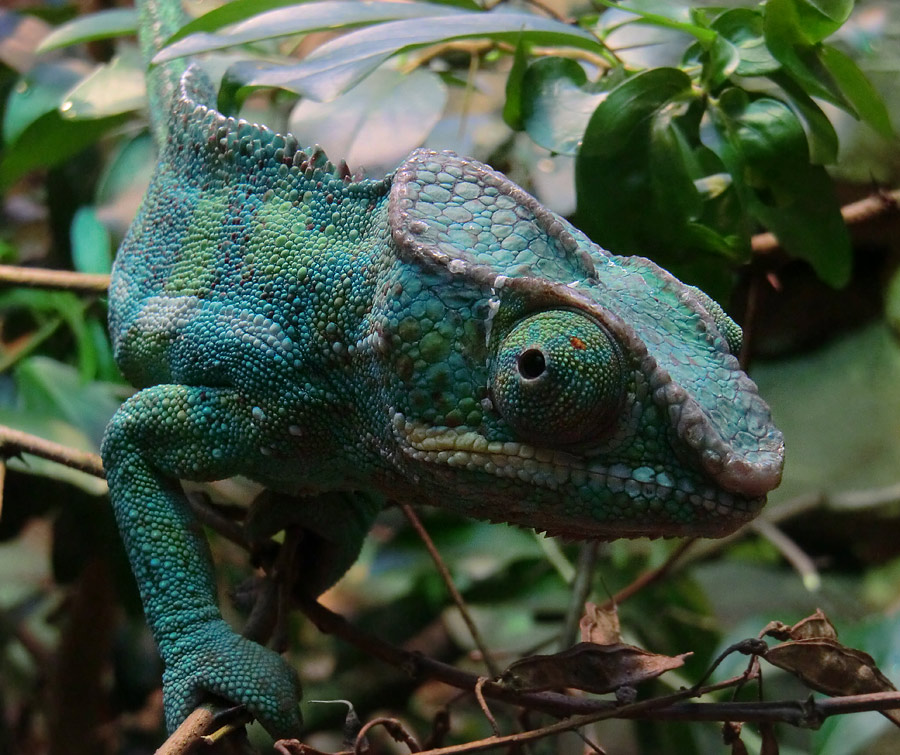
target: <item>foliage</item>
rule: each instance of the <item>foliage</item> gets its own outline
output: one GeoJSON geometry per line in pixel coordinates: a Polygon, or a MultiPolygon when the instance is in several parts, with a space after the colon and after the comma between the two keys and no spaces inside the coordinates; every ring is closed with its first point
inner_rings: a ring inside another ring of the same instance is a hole
{"type": "MultiPolygon", "coordinates": [[[[156,61],[203,53],[209,69],[221,76],[220,106],[289,130],[308,141],[331,139],[332,158],[348,157],[375,170],[390,168],[422,141],[488,158],[615,253],[646,255],[723,298],[736,283],[809,266],[827,285],[844,286],[853,272],[852,245],[828,171],[845,147],[841,113],[861,121],[896,151],[887,103],[861,71],[847,29],[863,28],[851,0],[770,0],[717,7],[652,0],[604,1],[576,18],[550,17],[528,3],[485,11],[473,0],[359,3],[236,0],[197,18],[173,37],[156,61]],[[763,230],[774,233],[787,256],[753,260],[752,238],[763,230]],[[650,62],[644,56],[664,47],[664,57],[650,62]],[[301,33],[303,58],[291,54],[301,33]],[[416,107],[398,119],[403,101],[416,107]]],[[[136,14],[122,8],[80,17],[68,6],[38,13],[0,11],[0,92],[3,96],[0,178],[6,221],[0,232],[1,260],[102,273],[133,214],[152,166],[152,147],[144,130],[143,73],[132,40],[136,14]]],[[[158,674],[98,480],[55,463],[11,458],[0,536],[0,674],[6,723],[0,725],[0,750],[13,752],[10,720],[36,738],[34,692],[42,681],[45,731],[105,752],[115,745],[96,740],[105,702],[146,713],[151,723],[118,724],[122,750],[159,737],[157,711],[149,694],[158,674]],[[118,591],[134,618],[120,623],[112,610],[118,591]],[[66,595],[65,622],[50,620],[66,595]],[[50,668],[40,648],[60,648],[50,668]],[[79,701],[60,692],[71,685],[83,691],[79,701]],[[85,649],[100,644],[105,661],[85,649]]],[[[885,541],[878,569],[863,573],[864,548],[805,542],[831,558],[832,570],[791,572],[769,540],[748,538],[728,556],[681,569],[622,604],[622,621],[630,638],[659,653],[697,653],[671,685],[698,678],[722,643],[755,634],[768,618],[797,619],[819,605],[853,626],[855,646],[869,649],[890,676],[900,650],[896,620],[880,610],[896,601],[896,551],[885,541]]],[[[790,456],[782,499],[876,487],[868,517],[852,520],[850,541],[866,541],[884,528],[897,479],[897,348],[883,327],[871,326],[857,338],[840,341],[819,353],[764,366],[756,374],[787,436],[790,456]]],[[[103,300],[56,291],[0,290],[0,422],[82,450],[96,450],[107,418],[128,390],[120,383],[104,332],[103,300]]],[[[579,551],[521,531],[433,515],[426,520],[490,647],[512,658],[557,643],[570,604],[579,551]]],[[[472,641],[423,548],[394,510],[385,513],[359,563],[330,597],[362,627],[395,643],[422,642],[427,652],[469,666],[472,641]]],[[[488,735],[480,711],[451,703],[451,693],[419,685],[298,623],[297,665],[303,669],[308,699],[351,697],[360,713],[402,708],[419,727],[452,704],[454,735],[460,741],[488,735]]],[[[602,574],[588,592],[597,601],[666,560],[671,543],[616,543],[602,547],[602,574]]],[[[635,728],[631,736],[644,751],[713,752],[716,733],[712,726],[662,724],[635,728]]],[[[880,723],[859,734],[854,717],[844,717],[815,734],[787,734],[782,746],[830,752],[861,751],[882,729],[880,723]]],[[[245,556],[221,541],[215,545],[224,587],[233,588],[246,577],[245,556]]],[[[219,502],[249,501],[256,492],[234,483],[207,490],[219,502]]],[[[312,729],[336,726],[333,706],[304,705],[312,729]]],[[[781,676],[765,692],[798,694],[781,676]]],[[[846,514],[813,514],[840,529],[846,514]]],[[[879,31],[855,47],[877,44],[879,31]]]]}

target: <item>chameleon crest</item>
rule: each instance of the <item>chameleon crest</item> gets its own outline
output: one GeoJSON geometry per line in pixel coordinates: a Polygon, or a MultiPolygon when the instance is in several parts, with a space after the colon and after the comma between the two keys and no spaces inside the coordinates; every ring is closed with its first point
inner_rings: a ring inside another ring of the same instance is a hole
{"type": "MultiPolygon", "coordinates": [[[[303,581],[311,594],[326,588],[352,563],[370,522],[386,499],[427,502],[476,517],[522,525],[575,538],[726,534],[751,518],[781,478],[783,441],[755,387],[736,362],[741,332],[714,301],[645,259],[611,255],[489,166],[445,152],[416,151],[392,174],[381,180],[355,180],[316,149],[302,149],[294,138],[217,113],[209,83],[195,68],[178,75],[156,70],[151,113],[161,151],[156,174],[116,259],[110,293],[110,327],[117,363],[139,390],[112,418],[102,447],[115,513],[165,666],[164,689],[167,722],[172,729],[209,694],[245,705],[275,736],[295,735],[300,725],[296,676],[277,654],[235,634],[221,619],[207,545],[177,480],[213,480],[240,474],[292,495],[297,519],[323,546],[304,555],[303,581]]],[[[149,59],[172,7],[141,4],[149,59]]]]}

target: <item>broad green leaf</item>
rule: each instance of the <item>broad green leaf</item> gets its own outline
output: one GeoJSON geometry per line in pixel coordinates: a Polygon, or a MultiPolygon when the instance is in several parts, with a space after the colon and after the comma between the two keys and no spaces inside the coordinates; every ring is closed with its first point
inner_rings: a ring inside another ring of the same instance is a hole
{"type": "Polygon", "coordinates": [[[712,28],[731,43],[737,50],[740,62],[734,72],[739,75],[748,76],[763,75],[780,69],[780,64],[771,54],[766,45],[763,29],[763,18],[761,12],[745,8],[735,8],[721,14],[712,22],[712,28]]]}
{"type": "Polygon", "coordinates": [[[70,229],[70,240],[72,251],[73,265],[77,271],[85,273],[109,273],[111,266],[111,249],[112,245],[110,235],[106,228],[97,217],[96,211],[93,207],[83,206],[76,211],[70,229]]]}
{"type": "Polygon", "coordinates": [[[39,416],[56,417],[83,431],[93,446],[85,450],[98,451],[108,421],[121,403],[123,391],[127,396],[130,390],[120,385],[95,381],[85,381],[78,371],[70,366],[46,357],[34,357],[22,362],[15,371],[18,392],[17,401],[24,411],[39,416]]]}
{"type": "Polygon", "coordinates": [[[690,175],[686,158],[690,155],[690,151],[674,122],[674,117],[678,112],[671,106],[662,109],[651,122],[648,157],[648,164],[650,172],[650,182],[658,209],[670,216],[672,225],[684,224],[697,218],[702,210],[701,198],[690,175]]]}
{"type": "Polygon", "coordinates": [[[595,109],[606,96],[606,92],[591,91],[591,87],[586,87],[587,77],[581,65],[571,59],[551,57],[541,59],[529,66],[524,76],[522,88],[522,117],[525,130],[536,143],[556,153],[568,155],[576,154],[588,123],[595,109]]]}
{"type": "Polygon", "coordinates": [[[614,2],[610,0],[597,0],[602,4],[610,8],[633,13],[639,17],[638,22],[682,32],[694,37],[700,41],[705,46],[713,43],[715,36],[714,32],[693,22],[690,9],[686,6],[664,0],[631,0],[624,2],[614,2]]]}
{"type": "Polygon", "coordinates": [[[580,158],[601,158],[620,151],[622,145],[635,130],[642,126],[647,127],[651,116],[673,101],[691,97],[691,80],[687,74],[677,68],[657,68],[640,73],[629,78],[613,89],[595,111],[588,125],[583,145],[579,153],[580,158]]]}
{"type": "Polygon", "coordinates": [[[762,98],[749,102],[744,94],[732,89],[732,96],[724,96],[710,111],[718,138],[708,144],[721,158],[732,175],[747,212],[775,235],[790,254],[808,260],[823,280],[836,287],[845,284],[850,274],[851,254],[849,234],[843,220],[830,178],[822,167],[810,164],[805,134],[798,119],[787,105],[771,98],[762,98]]]}
{"type": "Polygon", "coordinates": [[[798,16],[800,26],[807,43],[815,43],[820,42],[838,30],[849,17],[854,7],[854,0],[793,0],[798,16]]]}
{"type": "Polygon", "coordinates": [[[770,79],[779,85],[787,96],[787,103],[805,123],[809,142],[811,162],[820,165],[831,164],[837,162],[839,142],[837,134],[830,120],[815,101],[811,98],[795,80],[780,70],[769,75],[770,79]]]}
{"type": "Polygon", "coordinates": [[[20,78],[11,92],[7,101],[3,122],[3,140],[7,146],[13,145],[32,124],[43,116],[57,109],[68,91],[85,75],[86,71],[79,65],[72,63],[40,63],[20,78]]]}
{"type": "Polygon", "coordinates": [[[690,6],[669,0],[623,0],[619,2],[604,2],[603,4],[631,12],[646,17],[656,17],[679,23],[689,24],[691,20],[690,6]]]}
{"type": "Polygon", "coordinates": [[[372,172],[385,172],[392,169],[415,148],[421,145],[442,116],[447,97],[447,88],[438,75],[430,71],[418,69],[406,74],[391,70],[380,69],[332,102],[322,103],[304,99],[294,109],[289,119],[289,130],[304,144],[320,143],[335,160],[342,158],[355,170],[360,167],[372,172]]]}
{"type": "Polygon", "coordinates": [[[522,110],[523,82],[527,65],[527,49],[521,38],[516,45],[513,60],[513,64],[507,77],[503,115],[504,122],[513,130],[520,131],[524,129],[522,110]]]}
{"type": "Polygon", "coordinates": [[[6,187],[30,170],[53,167],[88,147],[110,130],[123,124],[129,117],[125,114],[91,120],[67,121],[55,110],[46,114],[30,125],[9,149],[4,150],[0,164],[0,189],[6,187]]]}
{"type": "Polygon", "coordinates": [[[727,80],[737,69],[741,61],[740,55],[736,47],[726,38],[722,35],[716,34],[707,51],[706,58],[703,69],[702,78],[709,90],[715,89],[727,80]]]}
{"type": "Polygon", "coordinates": [[[103,64],[68,93],[60,107],[63,117],[68,121],[95,119],[131,112],[139,109],[145,105],[146,92],[144,68],[137,50],[133,47],[124,49],[123,53],[114,57],[109,63],[103,64]]]}
{"type": "Polygon", "coordinates": [[[844,102],[839,93],[829,86],[830,82],[825,78],[814,47],[808,43],[801,29],[796,0],[769,0],[764,7],[764,29],[766,44],[770,52],[784,67],[793,76],[801,83],[810,95],[822,97],[841,107],[849,108],[849,103],[844,102]]]}
{"type": "Polygon", "coordinates": [[[442,41],[472,37],[485,38],[516,44],[521,37],[526,43],[548,46],[567,46],[602,53],[603,47],[589,32],[553,20],[526,13],[512,12],[491,12],[487,13],[464,13],[429,17],[426,24],[420,19],[394,21],[351,32],[322,45],[298,65],[269,69],[251,80],[247,85],[280,87],[322,101],[332,99],[358,82],[394,54],[442,41]]]}
{"type": "Polygon", "coordinates": [[[70,45],[129,35],[136,33],[138,15],[136,9],[125,8],[104,10],[77,18],[57,28],[43,39],[37,49],[37,53],[43,53],[70,45]]]}
{"type": "Polygon", "coordinates": [[[853,60],[837,49],[828,45],[823,45],[820,52],[820,59],[832,77],[837,87],[846,100],[851,104],[861,119],[874,128],[878,133],[886,138],[890,138],[894,133],[885,103],[878,92],[853,60]]]}
{"type": "Polygon", "coordinates": [[[106,164],[98,180],[95,196],[96,204],[101,205],[116,202],[126,192],[134,191],[136,187],[148,182],[156,161],[156,153],[153,139],[145,132],[137,135],[133,138],[120,143],[111,158],[106,164]]]}
{"type": "Polygon", "coordinates": [[[694,96],[689,75],[677,69],[658,68],[633,76],[611,91],[592,115],[576,160],[577,224],[602,246],[617,253],[651,255],[668,265],[683,266],[688,255],[695,260],[701,257],[708,271],[692,270],[693,279],[709,282],[722,272],[721,259],[733,257],[733,245],[716,231],[696,223],[703,206],[693,179],[702,177],[702,170],[678,130],[688,104],[694,96]],[[719,265],[708,265],[710,258],[719,258],[719,265]]]}
{"type": "MultiPolygon", "coordinates": [[[[819,42],[841,25],[802,0],[768,0],[765,6],[764,26],[766,43],[773,56],[783,65],[784,69],[802,85],[808,95],[822,98],[840,107],[855,117],[864,119],[882,134],[891,134],[885,108],[877,94],[856,66],[846,56],[819,42]],[[811,13],[821,20],[818,27],[807,19],[811,13]],[[819,33],[811,33],[812,28],[819,28],[819,33]]],[[[822,3],[835,17],[840,17],[843,12],[841,3],[822,3]]]]}
{"type": "Polygon", "coordinates": [[[159,63],[180,57],[213,51],[231,46],[255,42],[295,34],[367,25],[400,19],[422,18],[432,16],[446,16],[464,11],[424,2],[400,2],[396,0],[382,0],[376,3],[365,3],[354,0],[323,0],[269,11],[255,15],[223,32],[217,34],[198,32],[168,45],[154,57],[153,62],[159,63]]]}
{"type": "MultiPolygon", "coordinates": [[[[198,32],[210,32],[232,24],[240,23],[274,9],[293,7],[298,8],[306,3],[295,0],[233,0],[191,21],[174,34],[166,43],[170,45],[181,39],[198,32]]],[[[477,11],[481,8],[472,0],[430,0],[431,4],[455,6],[468,10],[477,11]]],[[[358,1],[355,5],[362,6],[358,1]]]]}

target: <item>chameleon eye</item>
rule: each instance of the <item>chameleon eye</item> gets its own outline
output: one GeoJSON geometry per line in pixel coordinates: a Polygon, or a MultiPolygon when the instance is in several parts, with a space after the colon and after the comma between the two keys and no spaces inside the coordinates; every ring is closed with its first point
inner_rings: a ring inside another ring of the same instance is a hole
{"type": "Polygon", "coordinates": [[[604,328],[592,319],[573,311],[557,310],[534,314],[518,322],[500,343],[491,367],[490,382],[494,404],[509,426],[519,435],[544,443],[568,444],[599,436],[615,417],[622,403],[625,385],[619,348],[604,328]]]}

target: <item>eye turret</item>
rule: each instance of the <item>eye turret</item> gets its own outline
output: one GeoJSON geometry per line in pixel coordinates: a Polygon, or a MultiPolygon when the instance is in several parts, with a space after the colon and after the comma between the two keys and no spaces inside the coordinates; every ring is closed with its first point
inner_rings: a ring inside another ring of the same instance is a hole
{"type": "Polygon", "coordinates": [[[572,444],[601,436],[615,419],[621,407],[626,388],[620,349],[607,331],[594,320],[574,311],[558,310],[536,313],[518,322],[499,344],[491,369],[490,382],[494,404],[509,426],[519,435],[545,445],[572,444]]]}

